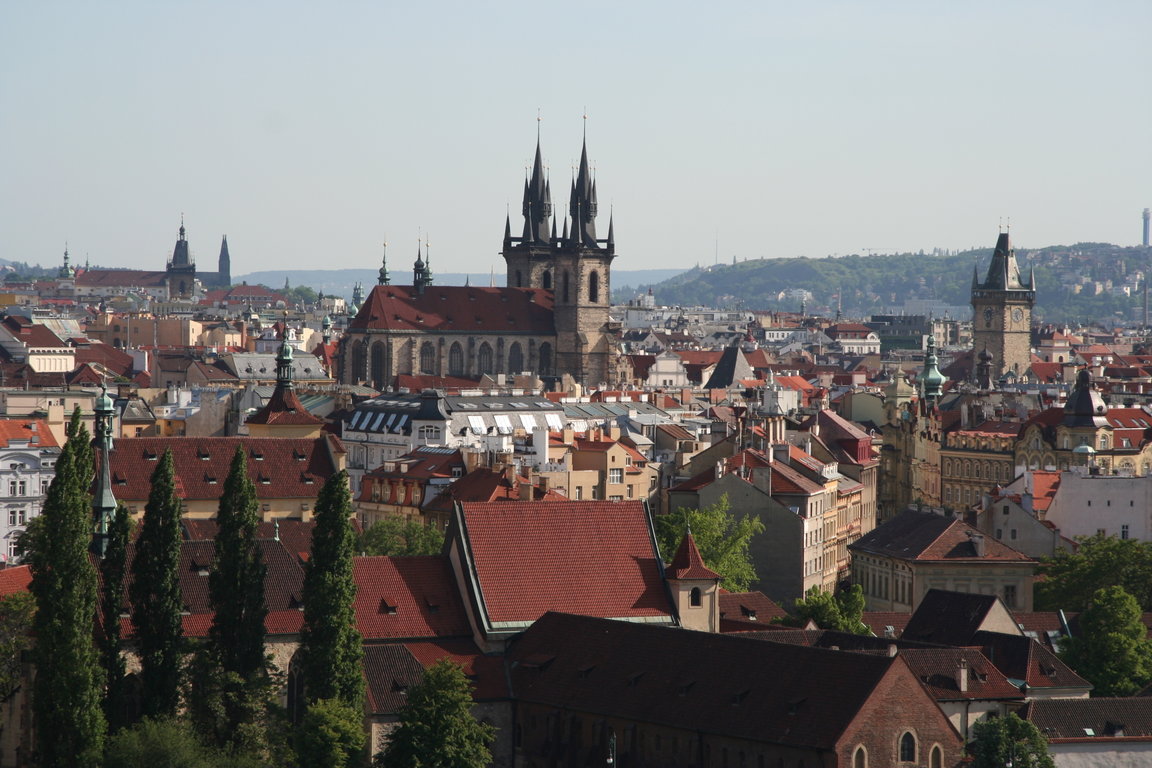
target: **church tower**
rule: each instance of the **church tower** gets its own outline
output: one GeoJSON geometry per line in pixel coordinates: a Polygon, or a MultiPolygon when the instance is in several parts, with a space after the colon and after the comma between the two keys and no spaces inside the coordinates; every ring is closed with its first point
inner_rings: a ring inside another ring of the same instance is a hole
{"type": "Polygon", "coordinates": [[[974,265],[971,293],[971,302],[973,309],[973,346],[977,353],[985,350],[991,354],[992,374],[996,379],[1006,374],[1023,375],[1031,365],[1031,317],[1036,295],[1034,270],[1026,283],[1022,279],[1008,232],[1002,232],[999,236],[984,282],[979,282],[977,269],[974,265]]]}
{"type": "Polygon", "coordinates": [[[215,285],[222,287],[227,287],[231,286],[230,258],[226,234],[222,237],[222,242],[218,259],[218,273],[215,285]]]}
{"type": "Polygon", "coordinates": [[[175,245],[172,258],[168,261],[167,268],[168,287],[169,297],[173,299],[191,299],[195,292],[195,283],[196,269],[190,254],[184,223],[182,218],[177,241],[175,245]]]}
{"type": "Polygon", "coordinates": [[[596,221],[598,210],[596,182],[590,168],[585,140],[582,149],[580,165],[570,191],[568,210],[562,234],[557,234],[551,199],[550,182],[546,175],[538,136],[532,175],[525,181],[522,209],[524,224],[520,238],[512,238],[510,218],[506,220],[503,253],[507,266],[507,285],[512,288],[542,289],[553,293],[556,340],[556,350],[540,345],[538,373],[543,376],[569,373],[580,385],[593,386],[608,382],[612,371],[613,338],[609,329],[610,281],[611,263],[615,256],[613,224],[610,219],[607,238],[597,238],[596,221]]]}

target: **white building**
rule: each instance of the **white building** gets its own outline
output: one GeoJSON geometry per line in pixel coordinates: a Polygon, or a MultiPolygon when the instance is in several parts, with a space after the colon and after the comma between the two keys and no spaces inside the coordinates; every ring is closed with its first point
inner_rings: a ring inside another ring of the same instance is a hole
{"type": "Polygon", "coordinates": [[[0,496],[3,506],[0,516],[0,533],[4,542],[0,554],[4,562],[12,563],[15,557],[16,542],[25,529],[27,522],[40,514],[47,490],[55,474],[55,466],[60,450],[57,442],[44,420],[32,418],[0,419],[0,496]]]}

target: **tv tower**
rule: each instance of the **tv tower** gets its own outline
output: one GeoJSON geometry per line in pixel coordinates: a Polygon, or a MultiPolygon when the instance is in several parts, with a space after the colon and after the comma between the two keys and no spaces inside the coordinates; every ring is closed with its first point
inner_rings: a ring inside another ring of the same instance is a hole
{"type": "Polygon", "coordinates": [[[1142,245],[1147,248],[1150,244],[1150,220],[1152,220],[1152,209],[1146,208],[1143,211],[1143,230],[1142,245]]]}

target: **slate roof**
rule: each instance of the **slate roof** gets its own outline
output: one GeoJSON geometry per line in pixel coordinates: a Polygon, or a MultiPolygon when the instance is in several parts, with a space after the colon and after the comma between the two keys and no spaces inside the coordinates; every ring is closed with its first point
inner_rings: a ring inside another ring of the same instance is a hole
{"type": "Polygon", "coordinates": [[[329,452],[342,453],[344,449],[337,437],[324,435],[318,438],[189,437],[175,439],[160,437],[118,438],[110,457],[113,491],[117,498],[126,501],[142,501],[148,498],[156,463],[165,450],[172,449],[177,478],[178,492],[182,499],[219,499],[237,446],[243,446],[248,456],[248,474],[254,483],[258,499],[279,498],[315,499],[324,483],[336,470],[329,452]]]}
{"type": "Polygon", "coordinates": [[[365,640],[429,638],[470,635],[471,631],[449,562],[443,555],[405,557],[357,557],[354,562],[354,576],[358,589],[355,603],[356,625],[365,640]]]}
{"type": "Polygon", "coordinates": [[[1033,560],[990,536],[985,536],[985,556],[978,556],[969,534],[982,535],[978,530],[959,520],[929,512],[906,510],[849,545],[851,550],[904,560],[934,562],[991,562],[1029,564],[1033,560]]]}
{"type": "Polygon", "coordinates": [[[585,615],[671,622],[672,610],[645,507],[640,501],[558,501],[546,504],[508,501],[488,503],[462,503],[457,506],[456,530],[462,535],[481,607],[496,631],[523,627],[547,612],[556,610],[585,615]]]}
{"type": "Polygon", "coordinates": [[[797,747],[832,749],[881,681],[904,662],[898,657],[863,655],[788,645],[769,644],[737,635],[722,635],[560,614],[548,613],[526,631],[509,651],[509,674],[515,699],[671,727],[797,747]]]}
{"type": "Polygon", "coordinates": [[[997,596],[933,589],[929,589],[908,621],[901,635],[902,639],[948,645],[967,645],[998,601],[997,596]]]}
{"type": "Polygon", "coordinates": [[[1147,740],[1152,738],[1152,698],[1144,697],[1127,698],[1041,699],[1028,702],[1019,715],[1032,722],[1050,742],[1075,741],[1114,741],[1136,739],[1147,740]]]}
{"type": "Polygon", "coordinates": [[[473,333],[525,333],[537,335],[555,333],[553,312],[554,298],[551,291],[530,289],[459,286],[429,286],[422,296],[411,286],[377,285],[372,290],[357,315],[349,323],[349,330],[427,331],[473,333]]]}

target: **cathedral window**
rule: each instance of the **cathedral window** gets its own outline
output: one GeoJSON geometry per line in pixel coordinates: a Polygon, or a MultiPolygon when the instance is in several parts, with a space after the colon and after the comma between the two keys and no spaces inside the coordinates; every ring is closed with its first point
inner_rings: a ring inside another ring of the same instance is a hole
{"type": "Polygon", "coordinates": [[[544,290],[552,290],[552,278],[550,270],[545,270],[542,274],[542,286],[544,290]]]}
{"type": "Polygon", "coordinates": [[[451,376],[463,376],[465,372],[464,367],[464,358],[462,346],[457,342],[453,342],[449,352],[449,369],[448,374],[451,376]]]}
{"type": "Polygon", "coordinates": [[[493,352],[491,346],[486,342],[482,343],[478,352],[478,368],[477,373],[482,374],[489,374],[494,373],[493,360],[493,352]]]}
{"type": "Polygon", "coordinates": [[[899,747],[900,757],[900,761],[905,762],[914,762],[916,759],[916,740],[913,734],[909,732],[905,732],[901,738],[899,747]]]}
{"type": "Polygon", "coordinates": [[[569,274],[566,270],[562,277],[562,301],[567,304],[570,300],[570,294],[569,289],[570,285],[569,274]]]}
{"type": "Polygon", "coordinates": [[[436,375],[435,365],[436,361],[436,355],[434,345],[430,342],[424,342],[421,347],[420,354],[420,373],[426,375],[436,375]]]}
{"type": "Polygon", "coordinates": [[[524,368],[524,361],[522,348],[519,342],[513,342],[509,348],[508,355],[508,372],[513,373],[520,373],[524,368]]]}
{"type": "Polygon", "coordinates": [[[599,277],[597,272],[593,271],[589,276],[589,282],[588,286],[589,296],[589,301],[592,303],[599,303],[599,277]]]}
{"type": "Polygon", "coordinates": [[[540,344],[539,353],[539,368],[538,373],[541,375],[551,375],[553,362],[552,359],[552,345],[547,342],[540,344]]]}

